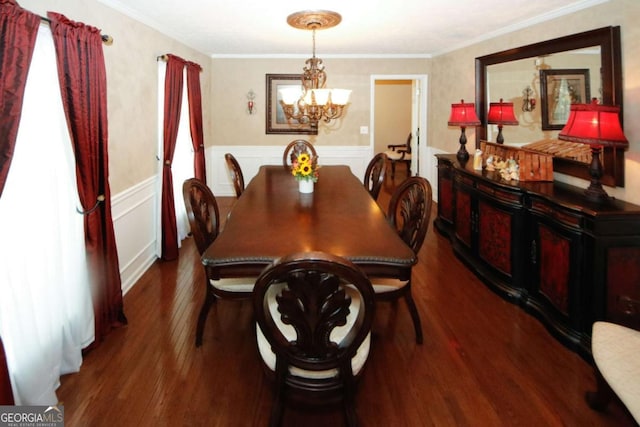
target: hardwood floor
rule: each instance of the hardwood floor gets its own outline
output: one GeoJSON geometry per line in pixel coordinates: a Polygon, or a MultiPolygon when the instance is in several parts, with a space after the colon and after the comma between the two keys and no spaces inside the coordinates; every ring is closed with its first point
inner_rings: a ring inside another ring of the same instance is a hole
{"type": "MultiPolygon", "coordinates": [[[[357,406],[360,423],[365,426],[631,426],[635,423],[619,404],[612,405],[605,414],[592,411],[583,400],[584,392],[596,387],[591,365],[558,343],[536,319],[493,293],[454,256],[449,243],[431,227],[413,272],[414,296],[423,321],[424,345],[416,345],[411,319],[404,303],[379,305],[374,324],[372,351],[358,389],[357,406]]],[[[195,348],[195,325],[204,294],[203,270],[194,243],[187,239],[180,251],[180,259],[174,262],[156,262],[124,298],[129,325],[111,333],[99,348],[87,354],[80,372],[63,377],[57,396],[64,405],[66,426],[266,426],[273,397],[257,356],[250,301],[218,301],[208,316],[202,348],[195,348]]],[[[344,425],[340,410],[309,414],[287,408],[284,426],[308,426],[344,425]]],[[[235,199],[219,198],[223,218],[235,199]]],[[[392,187],[387,184],[380,197],[384,207],[392,187]]]]}

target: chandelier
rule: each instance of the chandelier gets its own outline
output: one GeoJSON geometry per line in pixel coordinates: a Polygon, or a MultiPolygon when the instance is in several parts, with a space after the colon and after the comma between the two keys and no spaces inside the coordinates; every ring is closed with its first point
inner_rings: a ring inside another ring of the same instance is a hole
{"type": "Polygon", "coordinates": [[[341,15],[331,11],[301,11],[287,16],[287,23],[296,29],[312,30],[313,48],[312,57],[306,60],[301,79],[302,85],[298,88],[287,88],[280,90],[280,103],[288,122],[295,121],[300,124],[308,124],[312,129],[317,130],[318,122],[322,120],[327,123],[334,119],[340,118],[348,101],[352,90],[338,89],[325,89],[326,76],[322,59],[316,57],[315,39],[316,31],[336,26],[341,20],[341,15]]]}

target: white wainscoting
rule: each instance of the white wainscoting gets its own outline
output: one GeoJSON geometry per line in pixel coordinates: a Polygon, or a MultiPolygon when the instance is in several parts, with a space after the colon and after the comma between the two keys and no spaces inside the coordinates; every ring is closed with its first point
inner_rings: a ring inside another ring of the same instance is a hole
{"type": "MultiPolygon", "coordinates": [[[[283,146],[214,146],[206,149],[207,183],[216,196],[235,196],[234,190],[224,158],[225,153],[232,153],[242,168],[245,185],[257,174],[260,166],[265,164],[282,165],[283,146]]],[[[319,165],[327,165],[344,164],[348,165],[356,176],[363,180],[366,168],[373,155],[370,146],[317,146],[316,150],[319,157],[319,165]]]]}
{"type": "Polygon", "coordinates": [[[154,176],[112,197],[112,212],[119,262],[123,293],[126,293],[152,264],[157,259],[156,252],[157,230],[157,208],[158,202],[157,177],[154,176]]]}

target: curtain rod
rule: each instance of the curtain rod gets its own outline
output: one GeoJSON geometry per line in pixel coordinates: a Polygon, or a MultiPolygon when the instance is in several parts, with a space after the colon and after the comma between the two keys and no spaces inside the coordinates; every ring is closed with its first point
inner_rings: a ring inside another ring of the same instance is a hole
{"type": "MultiPolygon", "coordinates": [[[[162,61],[167,62],[169,58],[169,54],[164,54],[156,57],[157,62],[158,61],[162,61]]],[[[185,62],[189,62],[196,65],[200,68],[199,71],[202,72],[203,70],[201,65],[188,61],[185,61],[185,62]]]]}
{"type": "MultiPolygon", "coordinates": [[[[101,34],[101,38],[103,43],[108,46],[112,45],[113,44],[113,40],[112,36],[108,35],[105,35],[101,34]]],[[[42,22],[43,21],[47,23],[47,24],[51,24],[51,20],[49,18],[41,16],[39,16],[42,22]]]]}

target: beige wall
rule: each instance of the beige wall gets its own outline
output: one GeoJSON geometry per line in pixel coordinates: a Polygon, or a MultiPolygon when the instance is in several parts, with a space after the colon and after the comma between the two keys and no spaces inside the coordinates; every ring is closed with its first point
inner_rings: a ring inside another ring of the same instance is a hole
{"type": "Polygon", "coordinates": [[[101,29],[102,33],[111,35],[114,39],[113,45],[104,47],[107,78],[110,183],[112,195],[127,189],[157,173],[158,164],[156,160],[157,148],[157,57],[168,52],[202,65],[204,70],[201,76],[203,98],[204,134],[205,140],[211,139],[210,105],[207,94],[211,93],[209,57],[191,49],[130,18],[93,0],[18,0],[22,7],[45,17],[48,10],[58,12],[73,20],[83,22],[101,29]]]}
{"type": "MultiPolygon", "coordinates": [[[[96,26],[115,38],[114,45],[105,48],[108,83],[111,187],[114,195],[156,174],[157,164],[155,159],[157,135],[156,58],[159,54],[171,53],[201,64],[204,69],[201,78],[203,97],[205,145],[283,145],[291,139],[291,135],[264,135],[265,73],[298,73],[301,69],[304,59],[211,59],[93,0],[19,0],[22,7],[44,15],[48,9],[60,12],[70,18],[96,26]],[[245,112],[246,94],[251,88],[256,92],[257,114],[250,116],[245,112]]],[[[637,23],[640,16],[640,0],[612,0],[607,3],[430,59],[345,59],[325,58],[329,86],[353,89],[352,101],[344,120],[335,128],[322,129],[315,142],[322,145],[367,145],[370,137],[359,134],[360,125],[370,126],[370,75],[375,74],[429,74],[429,98],[427,140],[428,144],[450,152],[457,152],[460,129],[447,126],[451,103],[463,98],[470,103],[475,98],[474,61],[475,57],[535,42],[610,25],[620,25],[622,29],[625,131],[631,145],[626,155],[626,188],[606,189],[611,195],[640,204],[640,120],[640,87],[640,27],[637,23]]],[[[471,142],[475,137],[471,129],[467,129],[467,136],[471,142]]]]}
{"type": "MultiPolygon", "coordinates": [[[[207,145],[285,145],[298,135],[265,134],[266,74],[290,74],[301,73],[305,59],[227,59],[213,58],[212,63],[212,82],[211,87],[212,115],[212,139],[207,141],[207,145]],[[245,110],[246,94],[251,88],[256,94],[257,115],[248,115],[245,110]]],[[[327,74],[327,87],[352,89],[351,99],[344,118],[331,125],[322,125],[317,136],[306,135],[302,137],[320,145],[369,145],[370,135],[360,135],[360,126],[370,126],[370,112],[371,74],[428,74],[430,60],[422,59],[405,59],[401,60],[322,58],[327,74]]]]}

